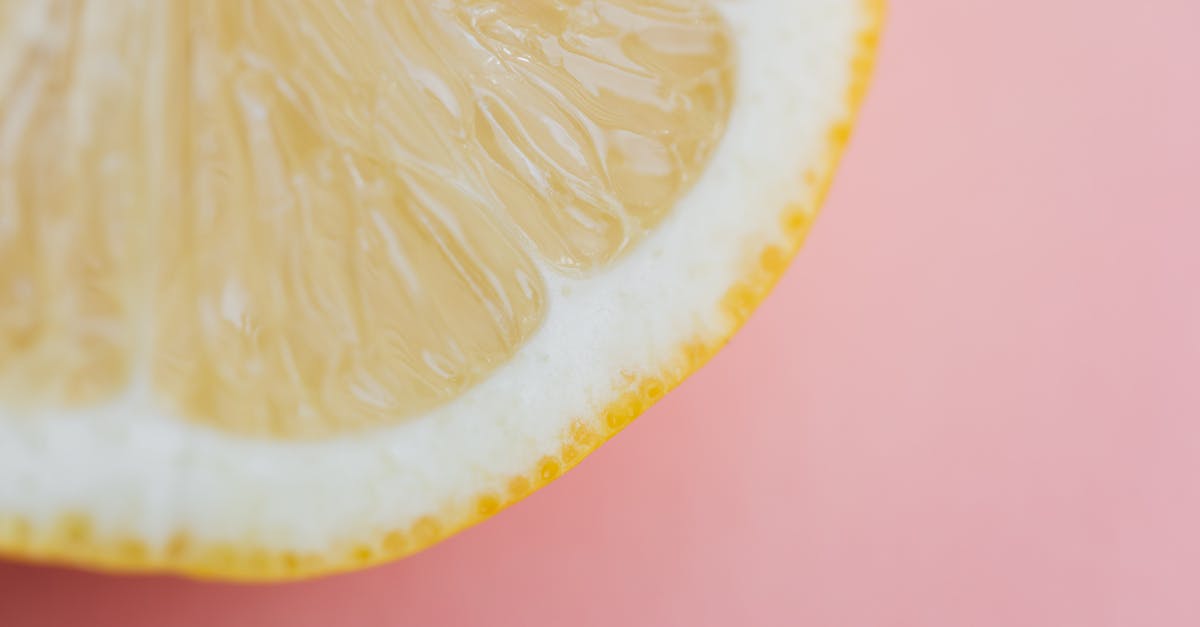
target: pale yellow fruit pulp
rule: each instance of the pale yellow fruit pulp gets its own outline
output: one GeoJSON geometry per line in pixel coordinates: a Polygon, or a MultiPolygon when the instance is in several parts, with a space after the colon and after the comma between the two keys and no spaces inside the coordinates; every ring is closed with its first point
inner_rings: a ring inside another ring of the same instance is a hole
{"type": "Polygon", "coordinates": [[[180,2],[0,0],[0,390],[6,403],[77,406],[111,399],[139,377],[147,380],[167,412],[250,436],[315,437],[399,421],[457,396],[510,357],[536,329],[547,305],[540,271],[587,273],[608,265],[658,223],[698,176],[721,136],[731,106],[734,62],[729,32],[717,12],[700,0],[424,0],[192,1],[180,2]]]}

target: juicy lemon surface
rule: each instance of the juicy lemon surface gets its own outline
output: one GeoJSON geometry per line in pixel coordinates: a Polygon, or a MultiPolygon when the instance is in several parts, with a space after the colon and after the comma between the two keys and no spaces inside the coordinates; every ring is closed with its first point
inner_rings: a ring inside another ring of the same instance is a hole
{"type": "Polygon", "coordinates": [[[0,0],[0,384],[8,402],[79,405],[107,400],[143,376],[168,413],[247,435],[315,437],[402,420],[454,397],[508,359],[536,329],[547,305],[540,270],[583,274],[607,266],[658,223],[697,177],[721,137],[731,104],[734,65],[730,36],[721,17],[702,0],[466,0],[64,1],[0,0]]]}

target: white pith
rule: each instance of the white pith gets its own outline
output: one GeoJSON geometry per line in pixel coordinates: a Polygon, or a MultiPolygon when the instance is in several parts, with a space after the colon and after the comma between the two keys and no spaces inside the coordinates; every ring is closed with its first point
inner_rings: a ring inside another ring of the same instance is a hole
{"type": "Polygon", "coordinates": [[[723,313],[719,302],[769,243],[785,244],[780,212],[789,204],[815,197],[801,173],[824,162],[830,125],[846,116],[855,38],[867,19],[858,0],[714,0],[733,28],[738,46],[738,90],[727,133],[700,182],[652,235],[611,268],[582,280],[545,272],[549,305],[544,323],[528,344],[491,377],[453,402],[399,426],[309,443],[248,440],[161,415],[137,385],[116,402],[82,411],[39,413],[0,407],[0,516],[17,515],[30,521],[35,535],[69,512],[86,514],[97,537],[140,538],[153,553],[181,531],[199,543],[250,545],[268,550],[320,552],[411,526],[423,516],[443,517],[473,508],[473,498],[488,491],[503,492],[509,478],[526,473],[543,457],[559,452],[565,431],[574,420],[598,420],[601,410],[623,390],[629,374],[656,375],[678,358],[682,345],[697,339],[726,337],[735,323],[723,313]]]}

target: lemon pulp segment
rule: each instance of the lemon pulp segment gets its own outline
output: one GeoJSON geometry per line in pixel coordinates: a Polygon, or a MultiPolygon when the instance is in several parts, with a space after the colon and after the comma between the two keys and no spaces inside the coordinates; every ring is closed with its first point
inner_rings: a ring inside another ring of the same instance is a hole
{"type": "Polygon", "coordinates": [[[454,398],[508,359],[537,328],[548,304],[542,271],[584,275],[612,263],[654,227],[700,175],[725,128],[733,93],[734,54],[728,27],[716,11],[702,0],[288,0],[155,2],[131,0],[0,0],[0,391],[5,403],[77,406],[111,399],[141,380],[170,413],[248,436],[319,437],[400,420],[454,398]]]}

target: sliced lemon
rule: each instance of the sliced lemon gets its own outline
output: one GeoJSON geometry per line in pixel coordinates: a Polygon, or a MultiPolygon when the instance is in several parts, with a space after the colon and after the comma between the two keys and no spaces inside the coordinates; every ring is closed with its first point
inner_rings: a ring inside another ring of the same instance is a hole
{"type": "Polygon", "coordinates": [[[112,569],[163,570],[227,578],[280,579],[347,569],[409,554],[499,510],[561,474],[704,362],[744,319],[798,248],[828,183],[871,63],[881,6],[862,0],[207,0],[0,0],[0,553],[112,569]]]}

